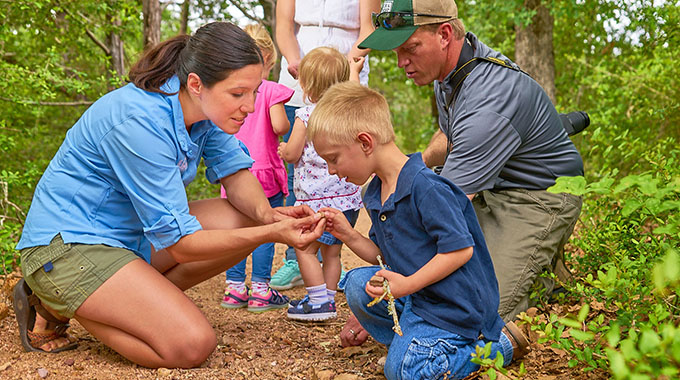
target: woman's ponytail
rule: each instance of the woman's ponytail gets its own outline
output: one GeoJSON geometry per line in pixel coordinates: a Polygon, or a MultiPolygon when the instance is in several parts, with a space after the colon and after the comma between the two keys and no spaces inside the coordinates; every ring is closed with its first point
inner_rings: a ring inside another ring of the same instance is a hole
{"type": "Polygon", "coordinates": [[[161,43],[148,50],[142,57],[129,71],[129,80],[142,90],[167,94],[159,89],[169,78],[176,74],[180,54],[185,47],[190,38],[190,35],[180,35],[161,43]]]}

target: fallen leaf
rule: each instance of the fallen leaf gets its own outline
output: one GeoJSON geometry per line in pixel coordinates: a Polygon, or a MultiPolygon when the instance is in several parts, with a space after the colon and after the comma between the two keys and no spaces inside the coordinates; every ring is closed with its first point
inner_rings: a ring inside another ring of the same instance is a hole
{"type": "Polygon", "coordinates": [[[317,379],[320,380],[330,380],[334,379],[335,373],[334,371],[330,370],[321,370],[323,371],[316,372],[317,379]]]}
{"type": "Polygon", "coordinates": [[[11,366],[11,362],[7,362],[3,364],[0,367],[0,371],[3,371],[7,369],[11,366]]]}
{"type": "Polygon", "coordinates": [[[342,373],[335,377],[333,380],[359,380],[360,378],[360,377],[354,374],[344,373],[342,373]]]}

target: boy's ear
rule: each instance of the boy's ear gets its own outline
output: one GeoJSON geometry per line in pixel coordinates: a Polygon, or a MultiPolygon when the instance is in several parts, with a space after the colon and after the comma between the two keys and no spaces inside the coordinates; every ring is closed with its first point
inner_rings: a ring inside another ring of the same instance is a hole
{"type": "Polygon", "coordinates": [[[364,132],[360,132],[357,136],[357,141],[361,144],[361,148],[364,153],[367,154],[373,153],[372,152],[375,146],[375,141],[373,138],[373,136],[368,133],[364,132]]]}
{"type": "Polygon", "coordinates": [[[202,89],[202,82],[199,76],[193,72],[188,74],[186,87],[188,92],[192,95],[197,96],[199,95],[202,89]]]}

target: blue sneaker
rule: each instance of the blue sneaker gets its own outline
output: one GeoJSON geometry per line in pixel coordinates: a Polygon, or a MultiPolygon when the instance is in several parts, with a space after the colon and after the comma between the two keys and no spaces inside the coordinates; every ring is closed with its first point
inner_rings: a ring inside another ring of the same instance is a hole
{"type": "Polygon", "coordinates": [[[284,264],[272,277],[270,283],[270,287],[276,290],[286,290],[294,287],[303,285],[304,283],[300,273],[298,263],[294,260],[284,260],[284,264]]]}
{"type": "Polygon", "coordinates": [[[301,303],[305,303],[309,302],[309,297],[310,296],[306,295],[301,299],[297,300],[291,300],[289,301],[289,305],[292,307],[296,307],[297,305],[301,303]]]}
{"type": "Polygon", "coordinates": [[[312,321],[323,321],[335,318],[337,317],[336,306],[334,301],[329,301],[319,305],[313,305],[309,303],[309,298],[303,299],[298,302],[295,302],[295,306],[289,306],[287,314],[288,318],[295,320],[312,321]]]}

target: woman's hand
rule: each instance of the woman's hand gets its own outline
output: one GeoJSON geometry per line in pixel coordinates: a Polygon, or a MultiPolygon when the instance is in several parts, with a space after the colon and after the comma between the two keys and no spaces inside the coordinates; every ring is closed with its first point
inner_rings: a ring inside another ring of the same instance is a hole
{"type": "Polygon", "coordinates": [[[296,60],[290,59],[292,60],[288,61],[288,65],[287,69],[290,74],[294,79],[298,79],[299,72],[299,68],[300,60],[296,60]]]}
{"type": "MultiPolygon", "coordinates": [[[[296,218],[290,218],[277,222],[276,230],[280,238],[277,240],[299,249],[304,249],[322,235],[325,227],[325,219],[322,213],[314,213],[306,217],[296,218]]],[[[302,211],[301,205],[296,207],[290,207],[297,210],[302,211]]]]}

